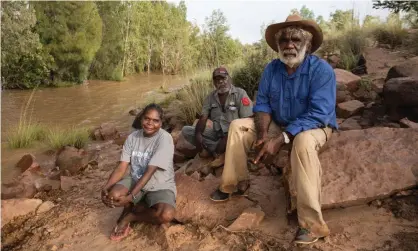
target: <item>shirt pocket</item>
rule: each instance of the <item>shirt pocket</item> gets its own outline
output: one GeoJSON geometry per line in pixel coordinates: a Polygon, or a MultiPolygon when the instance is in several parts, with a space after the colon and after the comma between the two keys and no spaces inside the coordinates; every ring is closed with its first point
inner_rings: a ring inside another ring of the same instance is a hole
{"type": "Polygon", "coordinates": [[[277,110],[279,109],[280,101],[280,97],[281,93],[279,88],[277,87],[271,87],[269,95],[270,103],[272,110],[277,110]]]}

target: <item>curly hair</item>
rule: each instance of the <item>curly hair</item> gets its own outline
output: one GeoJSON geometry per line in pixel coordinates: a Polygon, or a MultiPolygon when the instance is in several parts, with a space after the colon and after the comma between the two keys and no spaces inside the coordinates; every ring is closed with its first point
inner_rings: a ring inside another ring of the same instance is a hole
{"type": "Polygon", "coordinates": [[[157,111],[159,115],[161,121],[163,121],[164,115],[163,109],[159,105],[155,103],[150,103],[152,104],[149,104],[136,116],[134,122],[133,120],[132,127],[135,129],[142,129],[142,124],[141,122],[144,115],[153,110],[157,111]]]}

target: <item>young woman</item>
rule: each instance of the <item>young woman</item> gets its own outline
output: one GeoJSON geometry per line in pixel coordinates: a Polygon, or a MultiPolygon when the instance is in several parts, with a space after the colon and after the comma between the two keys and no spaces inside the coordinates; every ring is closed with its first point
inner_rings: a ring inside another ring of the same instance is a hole
{"type": "Polygon", "coordinates": [[[145,107],[140,118],[142,129],[136,130],[129,135],[124,144],[120,163],[110,176],[108,181],[102,190],[102,200],[105,205],[109,207],[124,207],[124,210],[118,220],[115,228],[110,237],[113,240],[120,240],[128,236],[131,230],[130,225],[131,222],[145,222],[155,224],[162,224],[170,222],[174,218],[175,208],[176,189],[174,177],[173,161],[174,147],[172,138],[170,134],[161,128],[163,116],[163,110],[157,104],[151,104],[145,107]],[[128,176],[124,176],[130,164],[131,168],[128,176]]]}

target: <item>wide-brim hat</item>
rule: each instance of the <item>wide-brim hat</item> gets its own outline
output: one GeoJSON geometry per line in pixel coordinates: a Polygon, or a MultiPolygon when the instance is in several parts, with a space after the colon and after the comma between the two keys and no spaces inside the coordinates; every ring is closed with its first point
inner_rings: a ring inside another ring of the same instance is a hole
{"type": "Polygon", "coordinates": [[[299,26],[312,34],[311,51],[312,52],[316,51],[319,48],[323,41],[323,34],[321,29],[315,21],[311,20],[303,20],[298,14],[294,14],[288,16],[285,22],[278,23],[269,25],[265,32],[265,38],[268,44],[274,51],[278,52],[277,44],[276,43],[275,36],[279,30],[291,26],[299,26]]]}

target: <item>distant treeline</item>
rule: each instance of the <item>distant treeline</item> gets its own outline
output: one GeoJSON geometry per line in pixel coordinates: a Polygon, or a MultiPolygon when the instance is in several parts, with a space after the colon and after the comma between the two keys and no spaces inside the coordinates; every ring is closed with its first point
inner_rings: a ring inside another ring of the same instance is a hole
{"type": "Polygon", "coordinates": [[[166,74],[176,74],[194,69],[206,68],[222,64],[229,64],[242,58],[244,49],[240,41],[232,39],[227,33],[229,29],[225,16],[218,10],[213,12],[211,16],[206,18],[205,24],[201,29],[196,25],[186,20],[186,6],[183,1],[176,5],[162,1],[120,2],[14,2],[1,2],[1,54],[2,88],[33,88],[37,86],[56,86],[65,83],[81,83],[87,79],[121,80],[126,75],[146,71],[157,71],[166,74]]]}

